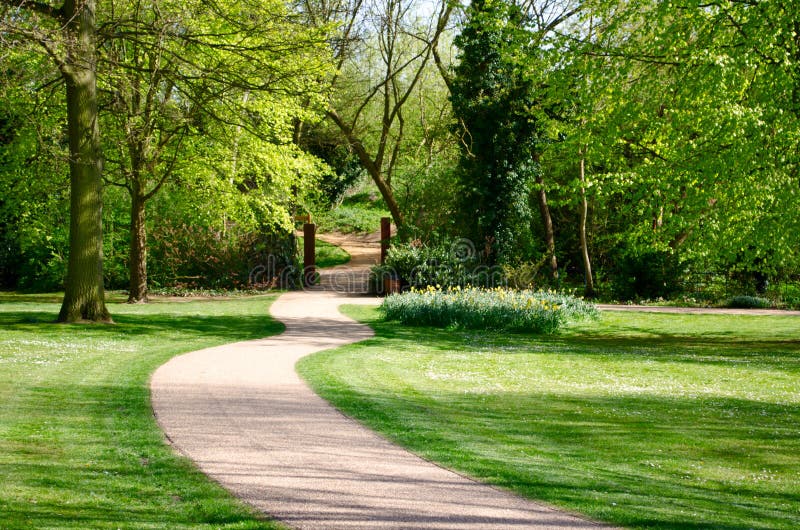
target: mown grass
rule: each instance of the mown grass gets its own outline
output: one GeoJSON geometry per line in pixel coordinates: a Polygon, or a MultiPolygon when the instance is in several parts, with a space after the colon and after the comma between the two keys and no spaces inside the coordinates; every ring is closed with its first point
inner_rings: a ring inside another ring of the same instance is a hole
{"type": "Polygon", "coordinates": [[[800,527],[800,321],[793,317],[604,313],[599,322],[573,325],[555,336],[537,336],[403,327],[381,321],[376,309],[349,306],[347,312],[377,329],[375,339],[305,358],[299,365],[301,373],[319,393],[345,412],[423,456],[477,478],[603,521],[633,528],[684,529],[792,529],[800,527]]]}
{"type": "Polygon", "coordinates": [[[60,295],[0,295],[0,529],[59,528],[276,529],[280,526],[258,515],[201,474],[188,460],[178,456],[168,447],[153,418],[149,400],[148,379],[153,370],[177,354],[217,344],[265,336],[281,332],[283,326],[269,318],[267,310],[275,295],[228,300],[175,302],[140,305],[111,304],[115,325],[52,325],[58,312],[60,295]]]}

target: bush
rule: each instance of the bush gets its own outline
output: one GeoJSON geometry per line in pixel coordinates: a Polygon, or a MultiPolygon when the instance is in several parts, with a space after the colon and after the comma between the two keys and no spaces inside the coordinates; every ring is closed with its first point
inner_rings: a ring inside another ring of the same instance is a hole
{"type": "Polygon", "coordinates": [[[735,296],[729,299],[725,304],[726,307],[732,308],[755,309],[768,309],[773,307],[773,303],[769,300],[761,297],[741,295],[739,296],[735,296]]]}
{"type": "Polygon", "coordinates": [[[509,330],[536,333],[553,333],[566,322],[596,317],[598,313],[594,305],[569,295],[547,292],[525,290],[519,291],[500,288],[489,289],[453,287],[445,290],[435,287],[429,287],[423,290],[413,289],[407,293],[391,295],[386,298],[381,307],[387,320],[396,320],[406,325],[489,330],[509,330]]]}
{"type": "Polygon", "coordinates": [[[401,278],[406,285],[421,289],[437,285],[445,288],[458,286],[463,287],[470,285],[489,287],[505,285],[505,276],[503,270],[498,267],[488,267],[482,264],[474,246],[471,241],[464,239],[444,240],[436,244],[424,245],[418,242],[396,245],[389,249],[385,265],[380,270],[384,272],[391,271],[391,276],[401,278]]]}
{"type": "Polygon", "coordinates": [[[783,305],[788,308],[800,309],[800,284],[791,284],[787,283],[782,285],[777,288],[777,292],[783,305]]]}
{"type": "Polygon", "coordinates": [[[661,298],[668,299],[677,293],[681,291],[681,278],[683,271],[678,258],[674,253],[653,251],[643,252],[623,252],[619,257],[611,275],[613,296],[620,300],[653,299],[661,298]]]}
{"type": "Polygon", "coordinates": [[[164,223],[153,230],[149,264],[149,278],[154,288],[172,287],[179,289],[213,289],[269,288],[276,285],[289,286],[297,281],[296,274],[299,270],[295,260],[295,245],[292,235],[287,233],[242,233],[232,228],[223,233],[206,226],[184,224],[175,226],[164,223]]]}

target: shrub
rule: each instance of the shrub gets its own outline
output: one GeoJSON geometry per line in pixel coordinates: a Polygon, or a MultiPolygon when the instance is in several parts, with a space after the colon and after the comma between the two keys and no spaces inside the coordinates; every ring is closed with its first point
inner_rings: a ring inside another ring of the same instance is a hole
{"type": "Polygon", "coordinates": [[[387,320],[396,320],[406,325],[461,328],[466,329],[509,330],[536,333],[553,333],[565,322],[596,317],[598,313],[594,305],[572,296],[558,293],[524,290],[519,291],[500,288],[489,289],[455,287],[447,289],[429,287],[423,290],[413,289],[409,292],[387,296],[381,307],[387,320]]]}
{"type": "Polygon", "coordinates": [[[172,225],[165,223],[153,230],[149,264],[149,278],[154,288],[174,287],[180,289],[226,289],[263,288],[296,283],[299,269],[295,260],[295,244],[291,234],[278,232],[270,233],[239,232],[235,227],[223,232],[201,225],[172,225]]]}
{"type": "Polygon", "coordinates": [[[791,284],[787,283],[780,286],[776,289],[784,306],[788,308],[796,308],[800,309],[800,284],[791,284]]]}
{"type": "Polygon", "coordinates": [[[454,239],[426,245],[416,242],[406,244],[396,245],[389,249],[385,265],[380,270],[391,271],[392,275],[401,278],[407,285],[421,289],[436,285],[446,288],[451,287],[473,285],[487,287],[505,285],[505,275],[500,267],[488,267],[482,264],[473,244],[467,239],[454,239]]]}
{"type": "Polygon", "coordinates": [[[612,272],[612,289],[614,297],[620,300],[670,298],[681,290],[680,282],[683,269],[677,255],[669,252],[647,251],[643,252],[623,251],[617,259],[617,263],[612,272]]]}
{"type": "Polygon", "coordinates": [[[725,303],[726,307],[734,308],[755,309],[768,309],[774,307],[771,301],[765,298],[754,296],[739,295],[731,298],[725,303]]]}

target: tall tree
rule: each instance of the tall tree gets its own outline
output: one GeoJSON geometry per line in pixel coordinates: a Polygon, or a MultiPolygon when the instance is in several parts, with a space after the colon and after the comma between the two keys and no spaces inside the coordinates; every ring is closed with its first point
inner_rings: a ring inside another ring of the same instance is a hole
{"type": "Polygon", "coordinates": [[[530,47],[530,36],[524,27],[523,13],[519,7],[503,0],[474,0],[468,8],[466,25],[455,42],[460,52],[451,85],[451,100],[455,116],[463,129],[465,141],[461,160],[462,210],[472,226],[471,236],[490,250],[489,260],[493,262],[509,262],[518,257],[519,244],[531,223],[528,199],[534,184],[540,177],[539,154],[544,132],[536,90],[524,64],[537,50],[530,47]]]}
{"type": "MultiPolygon", "coordinates": [[[[146,204],[168,183],[172,181],[197,153],[186,146],[198,137],[218,135],[212,140],[218,147],[227,144],[233,155],[217,154],[233,161],[220,178],[238,180],[238,137],[251,134],[270,143],[288,143],[282,131],[295,118],[313,119],[321,106],[322,83],[329,65],[321,32],[299,26],[280,2],[264,0],[255,2],[197,4],[193,16],[186,13],[187,2],[134,2],[113,8],[104,20],[105,39],[100,62],[109,134],[117,135],[110,150],[115,155],[108,181],[127,190],[131,199],[129,269],[130,273],[129,302],[142,302],[147,300],[147,263],[146,204]]],[[[250,158],[259,159],[257,152],[250,158]]]]}
{"type": "Polygon", "coordinates": [[[306,0],[303,5],[311,21],[317,25],[335,24],[338,29],[331,42],[338,69],[332,80],[334,89],[327,114],[355,153],[380,192],[397,226],[401,227],[406,223],[391,181],[401,153],[406,147],[404,110],[423,76],[454,9],[453,4],[444,0],[438,2],[433,16],[426,20],[420,17],[421,4],[413,0],[354,0],[328,3],[306,0]]]}
{"type": "Polygon", "coordinates": [[[60,322],[93,321],[110,321],[110,315],[105,305],[103,278],[102,229],[102,158],[98,117],[96,70],[97,66],[96,49],[97,33],[95,0],[66,0],[59,8],[39,2],[3,0],[4,9],[0,14],[0,30],[37,42],[53,60],[66,85],[67,126],[69,139],[71,203],[70,216],[70,248],[65,293],[59,316],[60,322]]]}

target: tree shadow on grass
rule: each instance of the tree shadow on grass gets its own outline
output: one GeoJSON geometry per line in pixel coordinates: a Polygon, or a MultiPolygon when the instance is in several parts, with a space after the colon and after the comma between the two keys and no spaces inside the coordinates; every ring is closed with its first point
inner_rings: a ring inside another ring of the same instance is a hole
{"type": "Polygon", "coordinates": [[[8,330],[32,332],[40,336],[58,336],[78,333],[99,337],[156,336],[174,336],[184,331],[195,337],[213,338],[232,342],[236,341],[261,338],[279,333],[284,330],[284,326],[265,313],[264,315],[178,315],[167,313],[129,314],[119,314],[114,316],[115,325],[97,324],[55,324],[56,314],[51,312],[32,310],[34,311],[10,311],[0,312],[0,325],[8,330]]]}
{"type": "Polygon", "coordinates": [[[794,485],[800,447],[796,425],[800,422],[800,407],[740,399],[615,396],[604,397],[512,392],[475,393],[461,392],[429,394],[378,390],[362,394],[349,389],[322,387],[321,394],[343,411],[391,437],[425,457],[475,477],[537,499],[579,511],[597,519],[636,528],[742,530],[752,528],[800,528],[800,490],[794,485]],[[767,469],[770,475],[763,480],[758,478],[767,469]]]}
{"type": "Polygon", "coordinates": [[[175,454],[166,444],[155,423],[149,403],[149,392],[143,376],[129,375],[124,368],[119,372],[129,381],[118,384],[68,383],[30,386],[17,401],[14,420],[4,419],[4,435],[0,443],[7,457],[0,460],[1,491],[6,488],[0,501],[0,528],[196,528],[276,529],[280,527],[243,504],[201,474],[189,460],[175,454]]]}

